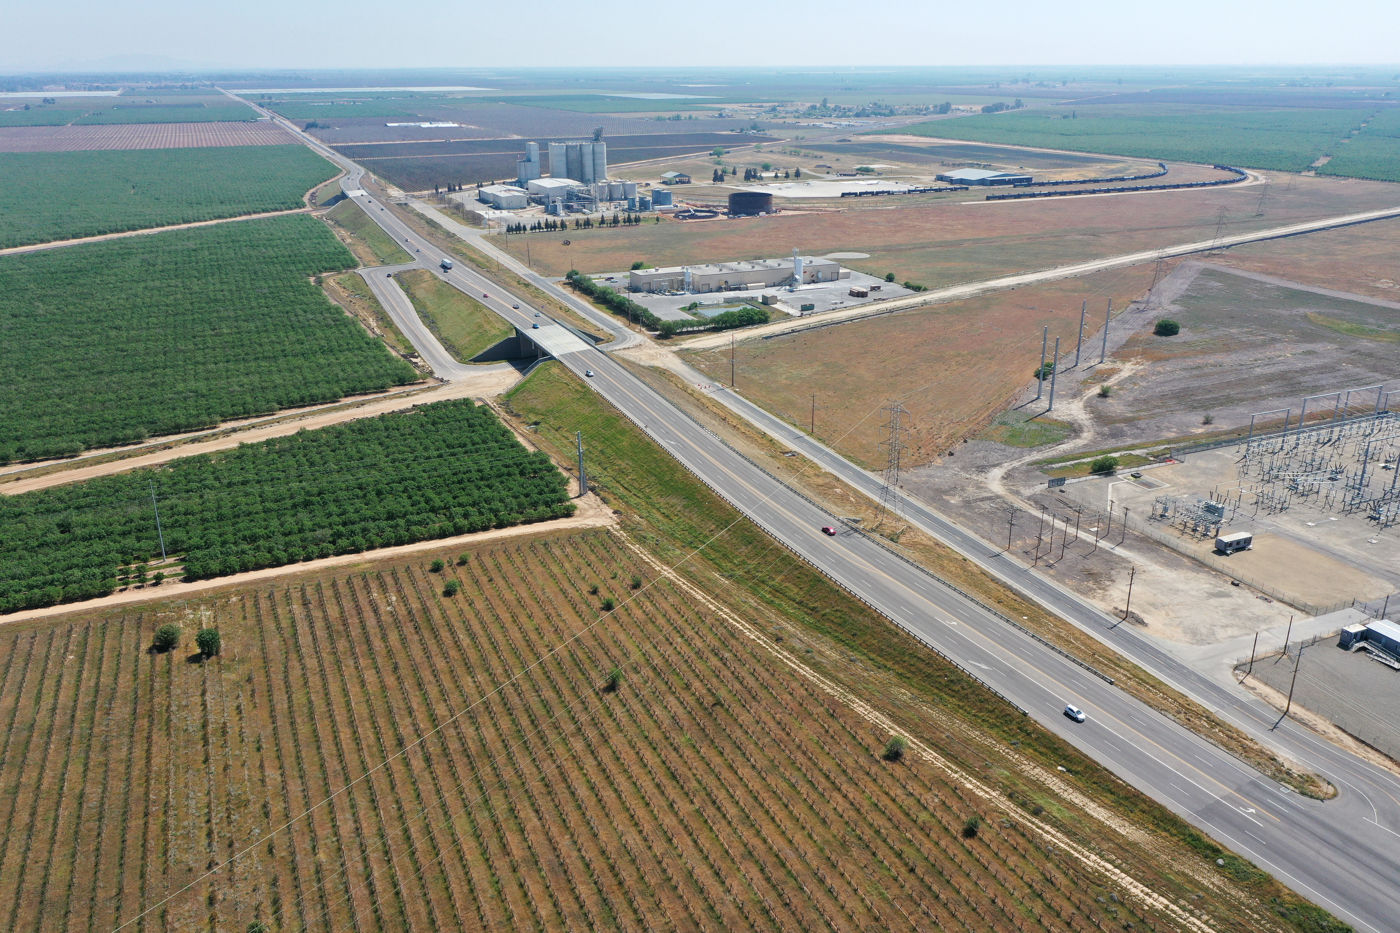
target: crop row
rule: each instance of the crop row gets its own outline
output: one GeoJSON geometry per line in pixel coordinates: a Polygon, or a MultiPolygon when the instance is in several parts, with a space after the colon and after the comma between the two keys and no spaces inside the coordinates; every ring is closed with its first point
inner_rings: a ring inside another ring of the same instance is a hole
{"type": "Polygon", "coordinates": [[[0,171],[10,183],[0,189],[0,248],[301,207],[304,193],[335,174],[336,168],[303,146],[236,146],[181,149],[0,153],[0,171]]]}
{"type": "Polygon", "coordinates": [[[0,612],[100,596],[115,589],[118,566],[143,563],[165,553],[182,556],[185,579],[211,577],[567,515],[574,510],[567,497],[567,482],[545,454],[526,450],[489,410],[467,401],[451,401],[253,444],[220,454],[179,459],[162,468],[137,471],[0,499],[0,612]]]}
{"type": "Polygon", "coordinates": [[[115,445],[216,424],[220,422],[414,382],[418,375],[329,301],[310,280],[317,274],[353,266],[354,258],[324,225],[307,216],[294,215],[145,236],[0,258],[0,330],[6,345],[0,360],[0,462],[71,455],[89,447],[115,445]]]}

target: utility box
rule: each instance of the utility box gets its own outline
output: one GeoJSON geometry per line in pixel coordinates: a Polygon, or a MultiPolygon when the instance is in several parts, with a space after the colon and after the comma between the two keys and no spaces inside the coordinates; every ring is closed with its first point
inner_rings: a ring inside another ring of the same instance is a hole
{"type": "Polygon", "coordinates": [[[1228,555],[1241,550],[1247,550],[1252,548],[1253,534],[1244,531],[1217,536],[1215,544],[1216,550],[1223,555],[1228,555]]]}

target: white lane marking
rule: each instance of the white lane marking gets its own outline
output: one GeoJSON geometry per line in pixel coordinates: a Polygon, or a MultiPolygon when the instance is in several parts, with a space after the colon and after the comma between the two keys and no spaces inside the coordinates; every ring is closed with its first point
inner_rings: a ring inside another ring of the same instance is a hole
{"type": "Polygon", "coordinates": [[[946,620],[942,620],[945,625],[952,626],[956,626],[958,623],[954,620],[948,620],[944,619],[946,620]]]}

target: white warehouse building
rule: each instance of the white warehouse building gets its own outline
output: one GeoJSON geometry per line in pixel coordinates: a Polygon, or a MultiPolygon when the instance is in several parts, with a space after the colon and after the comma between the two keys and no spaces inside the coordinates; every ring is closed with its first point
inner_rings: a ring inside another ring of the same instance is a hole
{"type": "Polygon", "coordinates": [[[529,196],[546,204],[555,199],[567,199],[570,193],[582,187],[580,183],[570,178],[560,177],[547,177],[531,180],[526,184],[529,196]]]}
{"type": "Polygon", "coordinates": [[[500,210],[517,210],[526,208],[530,199],[527,191],[511,185],[492,185],[481,188],[478,193],[478,200],[489,204],[494,208],[500,210]]]}
{"type": "Polygon", "coordinates": [[[639,292],[677,292],[700,293],[754,289],[800,284],[804,285],[831,282],[850,277],[850,273],[833,260],[815,257],[788,257],[784,258],[631,271],[629,289],[639,292]]]}

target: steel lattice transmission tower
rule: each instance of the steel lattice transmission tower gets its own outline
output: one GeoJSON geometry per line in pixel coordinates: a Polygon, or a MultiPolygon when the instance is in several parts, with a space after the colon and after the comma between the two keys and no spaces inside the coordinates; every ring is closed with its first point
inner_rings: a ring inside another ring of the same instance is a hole
{"type": "Polygon", "coordinates": [[[895,515],[899,513],[899,499],[898,488],[900,477],[902,454],[906,449],[902,436],[905,426],[904,418],[909,414],[900,401],[888,400],[889,404],[881,410],[889,413],[890,419],[887,425],[889,431],[888,440],[879,444],[887,453],[887,464],[884,472],[878,512],[876,517],[878,522],[885,514],[895,515]]]}

